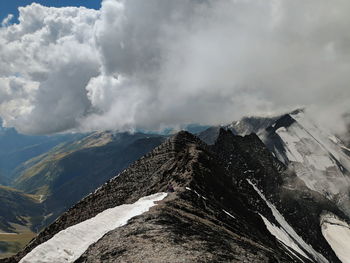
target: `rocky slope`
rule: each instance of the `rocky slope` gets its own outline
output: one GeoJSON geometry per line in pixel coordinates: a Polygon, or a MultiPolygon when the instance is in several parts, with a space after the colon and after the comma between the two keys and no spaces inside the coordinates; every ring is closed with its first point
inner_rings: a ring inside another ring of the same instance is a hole
{"type": "MultiPolygon", "coordinates": [[[[323,235],[320,225],[322,213],[329,212],[347,224],[349,218],[331,202],[315,191],[311,190],[293,173],[288,170],[283,163],[273,157],[256,135],[241,137],[221,129],[217,141],[213,146],[209,146],[196,137],[186,132],[181,132],[159,146],[71,208],[47,228],[22,251],[14,257],[2,262],[34,262],[25,260],[33,253],[40,253],[41,245],[58,235],[63,235],[71,228],[99,215],[107,209],[126,204],[132,204],[144,196],[165,191],[170,183],[176,191],[168,194],[166,198],[148,211],[128,221],[127,225],[116,228],[94,242],[76,258],[74,262],[341,262],[323,235]]],[[[57,262],[65,262],[64,257],[72,253],[65,250],[62,255],[58,255],[57,262]]]]}

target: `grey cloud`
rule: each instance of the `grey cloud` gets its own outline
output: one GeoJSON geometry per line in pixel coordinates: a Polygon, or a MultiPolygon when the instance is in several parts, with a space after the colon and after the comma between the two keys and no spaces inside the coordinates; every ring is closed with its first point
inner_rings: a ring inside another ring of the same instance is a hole
{"type": "Polygon", "coordinates": [[[225,123],[244,116],[259,113],[272,114],[302,106],[308,107],[312,116],[334,128],[340,129],[341,115],[349,110],[348,102],[349,96],[350,36],[348,32],[350,2],[343,0],[330,1],[274,0],[238,0],[234,1],[194,0],[130,0],[126,1],[104,0],[101,9],[97,11],[84,8],[48,8],[35,4],[20,9],[20,24],[4,26],[0,31],[0,78],[17,78],[30,83],[37,83],[37,88],[10,97],[8,89],[5,97],[0,85],[0,114],[7,124],[27,133],[50,133],[72,129],[85,130],[115,129],[120,130],[146,129],[153,130],[190,123],[215,124],[225,123]],[[8,105],[20,105],[19,101],[26,101],[25,108],[19,111],[10,111],[8,105]]]}

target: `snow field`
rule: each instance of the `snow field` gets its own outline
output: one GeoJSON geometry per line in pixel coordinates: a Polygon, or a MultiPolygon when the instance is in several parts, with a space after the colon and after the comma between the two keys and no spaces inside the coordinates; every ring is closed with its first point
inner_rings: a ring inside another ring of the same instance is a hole
{"type": "Polygon", "coordinates": [[[141,198],[136,202],[132,204],[126,204],[105,210],[94,217],[80,223],[67,228],[54,235],[52,238],[36,247],[21,260],[20,263],[62,263],[73,262],[79,258],[88,248],[92,244],[96,242],[107,233],[117,228],[127,224],[128,220],[134,217],[142,214],[148,211],[152,207],[156,205],[155,202],[162,200],[167,196],[167,193],[159,193],[141,198]]]}

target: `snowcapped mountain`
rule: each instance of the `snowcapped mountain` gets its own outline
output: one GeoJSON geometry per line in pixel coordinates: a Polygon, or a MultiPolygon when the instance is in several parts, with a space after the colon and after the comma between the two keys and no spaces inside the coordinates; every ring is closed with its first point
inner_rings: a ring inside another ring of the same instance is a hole
{"type": "Polygon", "coordinates": [[[321,129],[314,124],[302,111],[298,111],[283,116],[276,121],[264,131],[259,134],[261,138],[278,159],[295,171],[298,176],[306,185],[310,189],[318,192],[330,200],[334,202],[348,215],[350,215],[350,158],[346,153],[348,150],[339,139],[335,136],[325,132],[325,129],[321,129]]]}
{"type": "MultiPolygon", "coordinates": [[[[297,174],[297,175],[306,185],[310,189],[318,192],[328,199],[337,204],[339,208],[350,217],[350,149],[338,138],[332,134],[326,132],[326,129],[318,127],[303,110],[296,110],[290,113],[274,117],[247,117],[223,127],[230,130],[235,134],[244,135],[252,133],[256,133],[275,157],[297,174]]],[[[200,138],[209,143],[214,142],[217,136],[218,127],[213,127],[200,134],[200,138]]]]}
{"type": "Polygon", "coordinates": [[[2,262],[142,262],[349,262],[350,243],[346,242],[349,236],[348,232],[350,219],[340,208],[318,191],[309,188],[300,176],[290,170],[267,149],[264,144],[256,135],[234,136],[230,130],[220,129],[215,144],[209,146],[191,133],[181,132],[166,141],[76,204],[43,231],[23,250],[15,256],[2,262]],[[176,191],[168,191],[170,184],[176,191]]]}

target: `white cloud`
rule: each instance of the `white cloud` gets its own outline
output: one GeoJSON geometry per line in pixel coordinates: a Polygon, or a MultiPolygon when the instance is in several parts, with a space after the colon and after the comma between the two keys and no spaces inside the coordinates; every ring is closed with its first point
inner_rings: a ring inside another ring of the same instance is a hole
{"type": "Polygon", "coordinates": [[[6,17],[2,20],[1,25],[4,27],[9,25],[11,21],[14,17],[14,15],[12,14],[8,14],[7,17],[6,17]]]}
{"type": "Polygon", "coordinates": [[[34,4],[20,9],[20,24],[8,25],[0,29],[0,78],[5,79],[11,78],[38,85],[33,90],[10,96],[0,88],[0,115],[8,125],[28,133],[49,133],[73,129],[89,130],[102,129],[132,129],[139,128],[155,130],[161,127],[190,123],[216,124],[231,121],[247,114],[280,112],[300,106],[310,107],[321,120],[337,120],[331,123],[338,126],[338,116],[349,111],[348,102],[349,98],[350,36],[348,32],[350,3],[344,0],[326,1],[282,0],[240,0],[231,1],[197,0],[130,0],[126,1],[104,0],[100,11],[72,7],[58,8],[49,8],[34,4]],[[21,110],[13,111],[9,105],[17,105],[21,110]]]}
{"type": "Polygon", "coordinates": [[[91,78],[99,74],[100,62],[94,43],[94,25],[100,15],[98,11],[81,8],[68,7],[64,8],[49,8],[36,4],[20,8],[19,24],[15,24],[1,29],[0,34],[0,46],[2,50],[0,57],[0,77],[5,78],[20,79],[29,83],[34,82],[39,84],[36,90],[19,96],[12,96],[10,105],[16,105],[17,111],[8,110],[9,101],[5,101],[1,106],[0,114],[7,126],[13,126],[24,133],[52,133],[73,128],[78,125],[78,119],[86,115],[92,105],[87,97],[85,88],[91,78]],[[23,99],[26,103],[22,104],[23,99]]]}

